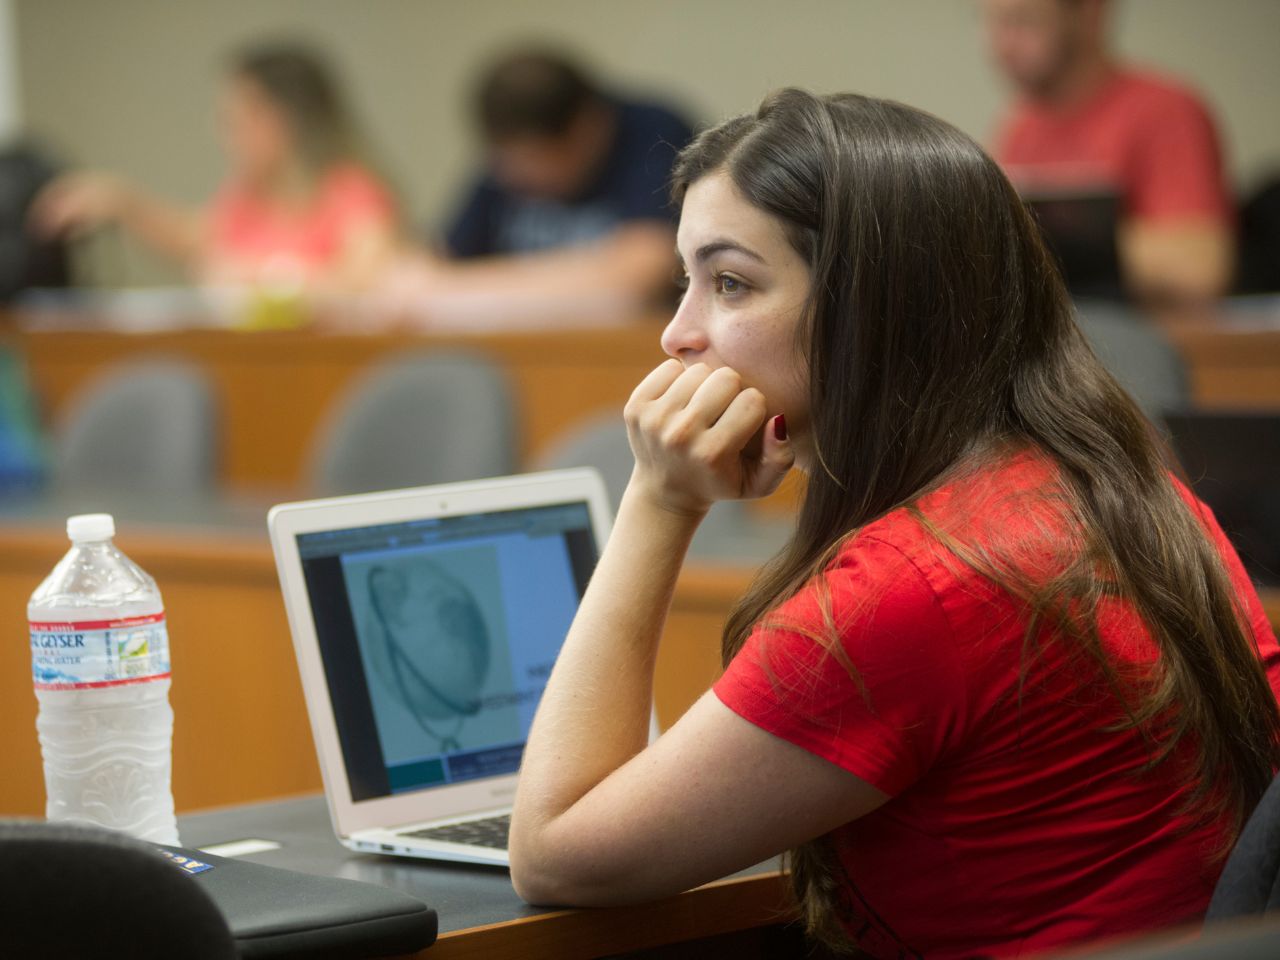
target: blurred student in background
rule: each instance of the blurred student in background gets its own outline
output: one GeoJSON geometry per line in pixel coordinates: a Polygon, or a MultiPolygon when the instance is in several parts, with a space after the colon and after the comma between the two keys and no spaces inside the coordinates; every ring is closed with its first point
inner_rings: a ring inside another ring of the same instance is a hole
{"type": "Polygon", "coordinates": [[[1118,194],[1120,203],[1119,260],[1125,284],[1134,297],[1153,304],[1204,302],[1225,292],[1233,270],[1232,208],[1224,184],[1222,154],[1214,122],[1204,102],[1188,88],[1160,75],[1117,62],[1108,45],[1108,0],[984,0],[984,15],[991,57],[1017,91],[1018,99],[1002,122],[994,151],[1019,189],[1106,187],[1118,194]]]}
{"type": "Polygon", "coordinates": [[[120,177],[100,172],[82,172],[61,177],[46,189],[33,210],[36,227],[55,235],[115,223],[159,253],[180,262],[201,282],[258,285],[296,285],[326,293],[363,290],[378,281],[397,247],[397,218],[390,192],[363,162],[355,127],[338,86],[323,60],[305,47],[273,44],[247,50],[234,60],[221,92],[218,117],[230,168],[225,182],[205,208],[190,209],[162,200],[120,177]]]}
{"type": "Polygon", "coordinates": [[[640,307],[673,291],[675,229],[666,187],[676,152],[692,138],[689,124],[666,107],[614,96],[563,55],[535,50],[520,50],[501,57],[481,76],[473,107],[486,154],[485,167],[465,196],[443,237],[443,257],[424,257],[418,284],[428,297],[481,297],[525,309],[528,303],[609,303],[622,308],[640,307]]]}

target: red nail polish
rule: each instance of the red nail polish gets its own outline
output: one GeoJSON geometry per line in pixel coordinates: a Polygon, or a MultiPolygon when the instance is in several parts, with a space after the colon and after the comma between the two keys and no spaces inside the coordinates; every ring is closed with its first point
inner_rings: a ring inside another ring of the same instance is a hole
{"type": "Polygon", "coordinates": [[[785,441],[787,438],[787,429],[784,415],[780,414],[774,418],[773,427],[775,439],[779,441],[785,441]]]}

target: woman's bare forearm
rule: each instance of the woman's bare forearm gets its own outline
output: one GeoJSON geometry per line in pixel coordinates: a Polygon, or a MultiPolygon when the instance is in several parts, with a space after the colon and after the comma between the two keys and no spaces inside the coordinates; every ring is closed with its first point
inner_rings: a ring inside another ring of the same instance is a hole
{"type": "Polygon", "coordinates": [[[116,221],[149,247],[191,269],[197,269],[202,266],[206,246],[203,218],[195,211],[173,204],[131,187],[125,187],[116,221]]]}
{"type": "Polygon", "coordinates": [[[652,371],[633,393],[624,412],[636,464],[613,531],[543,695],[527,745],[517,792],[510,847],[513,880],[522,894],[540,900],[579,899],[580,885],[600,883],[611,869],[600,861],[601,850],[615,844],[598,841],[611,816],[592,802],[607,793],[613,776],[644,760],[657,649],[681,565],[696,528],[715,500],[768,494],[781,480],[795,459],[785,439],[764,437],[759,453],[746,454],[747,445],[765,422],[765,402],[759,391],[743,385],[736,371],[670,360],[652,371]]]}
{"type": "Polygon", "coordinates": [[[576,616],[542,698],[521,770],[512,835],[513,850],[566,810],[612,772],[644,748],[648,735],[656,652],[683,559],[700,517],[671,511],[654,502],[633,484],[624,496],[613,531],[576,616]]]}

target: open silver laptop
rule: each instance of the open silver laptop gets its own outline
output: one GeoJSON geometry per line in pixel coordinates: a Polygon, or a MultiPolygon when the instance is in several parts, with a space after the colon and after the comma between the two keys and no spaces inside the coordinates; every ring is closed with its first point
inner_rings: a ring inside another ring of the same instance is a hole
{"type": "Polygon", "coordinates": [[[276,506],[268,521],[333,825],[342,843],[355,850],[506,865],[506,828],[522,752],[536,706],[609,530],[610,512],[603,482],[593,470],[569,470],[276,506]]]}

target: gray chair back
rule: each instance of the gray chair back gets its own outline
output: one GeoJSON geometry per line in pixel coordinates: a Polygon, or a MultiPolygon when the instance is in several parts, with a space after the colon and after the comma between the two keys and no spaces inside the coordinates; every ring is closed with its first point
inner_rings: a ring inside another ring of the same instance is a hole
{"type": "Polygon", "coordinates": [[[1178,351],[1158,328],[1131,310],[1113,302],[1077,301],[1077,314],[1080,325],[1101,361],[1138,404],[1149,419],[1159,425],[1165,412],[1185,409],[1190,405],[1191,395],[1186,365],[1178,351]]]}
{"type": "Polygon", "coordinates": [[[340,495],[505,475],[514,472],[516,460],[516,429],[511,391],[505,376],[488,360],[465,352],[410,355],[379,364],[359,378],[335,406],[319,434],[308,475],[313,492],[325,495],[340,495]]]}
{"type": "Polygon", "coordinates": [[[216,404],[211,386],[199,370],[184,362],[158,359],[123,363],[112,367],[76,394],[55,432],[53,456],[53,483],[59,491],[184,496],[205,491],[213,485],[216,460],[217,425],[216,404]]]}
{"type": "Polygon", "coordinates": [[[612,508],[616,513],[634,467],[634,460],[621,410],[611,410],[584,419],[561,435],[535,462],[534,469],[547,470],[587,467],[595,468],[602,475],[612,508]]]}
{"type": "Polygon", "coordinates": [[[1215,924],[1221,921],[1280,910],[1280,776],[1272,782],[1242,830],[1218,880],[1206,916],[1206,923],[1215,924]]]}

